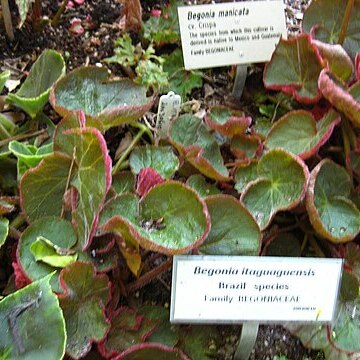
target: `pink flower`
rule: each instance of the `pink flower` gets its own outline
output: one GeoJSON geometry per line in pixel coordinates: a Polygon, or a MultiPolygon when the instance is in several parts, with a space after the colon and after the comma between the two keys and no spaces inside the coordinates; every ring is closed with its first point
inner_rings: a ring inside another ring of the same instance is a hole
{"type": "Polygon", "coordinates": [[[151,16],[154,17],[160,17],[161,15],[161,10],[157,9],[152,9],[151,12],[151,16]]]}
{"type": "Polygon", "coordinates": [[[81,19],[77,18],[75,18],[71,20],[70,32],[76,35],[82,35],[84,32],[85,31],[81,23],[81,19]]]}

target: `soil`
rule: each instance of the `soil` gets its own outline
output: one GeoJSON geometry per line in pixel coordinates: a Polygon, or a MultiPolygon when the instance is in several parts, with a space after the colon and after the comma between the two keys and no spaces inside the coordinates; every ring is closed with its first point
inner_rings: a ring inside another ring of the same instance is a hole
{"type": "MultiPolygon", "coordinates": [[[[66,60],[67,69],[71,70],[81,65],[98,64],[103,59],[113,55],[114,41],[121,33],[122,6],[119,0],[87,0],[81,5],[75,5],[72,9],[67,9],[61,18],[58,26],[54,27],[48,24],[39,32],[34,32],[30,21],[26,22],[20,30],[16,29],[14,42],[9,42],[5,34],[4,26],[0,19],[0,70],[10,69],[15,77],[20,78],[25,71],[29,69],[39,54],[47,47],[61,52],[66,60]],[[85,31],[82,35],[76,35],[70,32],[71,20],[75,18],[80,19],[85,31]]],[[[260,326],[256,344],[250,359],[260,360],[275,359],[285,355],[290,360],[323,359],[322,353],[306,350],[299,340],[293,336],[281,326],[275,325],[260,326]]],[[[144,287],[136,295],[136,302],[151,302],[167,306],[170,302],[170,275],[168,271],[158,283],[154,282],[144,287]]],[[[224,341],[218,351],[218,359],[232,359],[237,345],[240,327],[224,327],[224,341]]],[[[289,33],[296,33],[299,29],[301,18],[301,14],[308,1],[295,1],[286,0],[289,33]]],[[[144,17],[148,17],[151,10],[155,8],[159,9],[166,4],[165,0],[142,1],[144,17]]],[[[52,0],[43,1],[43,15],[51,19],[57,11],[58,3],[52,0]]],[[[14,20],[19,18],[17,12],[14,0],[9,0],[10,5],[14,20]]],[[[226,70],[221,74],[214,72],[212,76],[221,76],[225,79],[223,83],[227,85],[228,71],[226,70]]],[[[212,86],[220,83],[215,79],[209,79],[212,86]]],[[[201,91],[206,93],[206,88],[201,91]]]]}

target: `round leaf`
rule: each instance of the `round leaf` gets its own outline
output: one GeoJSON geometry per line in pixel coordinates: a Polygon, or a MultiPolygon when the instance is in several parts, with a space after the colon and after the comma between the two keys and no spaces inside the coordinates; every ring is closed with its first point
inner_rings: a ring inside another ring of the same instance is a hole
{"type": "Polygon", "coordinates": [[[100,122],[105,130],[111,127],[130,122],[139,119],[146,111],[150,110],[154,99],[146,97],[146,88],[135,84],[129,80],[124,80],[110,81],[108,72],[105,68],[91,67],[81,67],[71,72],[56,83],[51,92],[50,99],[50,103],[58,113],[64,116],[75,111],[82,110],[86,115],[86,117],[100,122]]]}
{"type": "Polygon", "coordinates": [[[70,222],[56,217],[49,217],[40,219],[32,224],[23,232],[18,245],[17,252],[18,261],[27,277],[31,280],[37,280],[55,271],[57,273],[52,277],[50,282],[54,291],[59,292],[61,291],[59,287],[58,276],[60,269],[54,267],[42,261],[36,261],[30,247],[40,238],[45,238],[51,241],[51,243],[62,249],[70,249],[75,245],[77,240],[76,235],[70,222]]]}
{"type": "Polygon", "coordinates": [[[312,114],[309,112],[302,110],[294,111],[288,113],[276,122],[271,129],[265,142],[265,146],[270,149],[277,148],[282,148],[295,154],[300,156],[302,159],[306,159],[314,155],[319,149],[330,137],[334,128],[340,121],[340,117],[335,111],[331,110],[320,120],[316,122],[312,114]]]}
{"type": "Polygon", "coordinates": [[[219,194],[221,193],[219,189],[213,184],[209,182],[207,182],[206,178],[199,174],[196,174],[191,176],[187,179],[186,184],[192,188],[203,198],[207,197],[207,196],[219,194]]]}
{"type": "Polygon", "coordinates": [[[175,120],[172,125],[169,132],[170,140],[180,153],[182,155],[197,169],[206,176],[219,181],[229,181],[229,177],[228,171],[223,162],[219,147],[215,140],[202,123],[201,119],[191,115],[182,115],[175,120]]]}
{"type": "MultiPolygon", "coordinates": [[[[122,238],[131,242],[137,241],[142,247],[147,249],[168,254],[174,254],[185,253],[198,246],[203,242],[210,229],[210,224],[209,217],[205,203],[198,196],[193,190],[178,182],[173,181],[169,181],[155,186],[142,198],[138,205],[137,216],[135,216],[134,211],[128,211],[129,206],[108,221],[101,228],[102,230],[119,234],[122,238]]],[[[129,194],[123,196],[132,196],[129,194]]]]}
{"type": "Polygon", "coordinates": [[[178,170],[179,166],[179,160],[173,152],[171,147],[160,147],[149,146],[145,147],[139,147],[133,150],[131,154],[129,159],[131,170],[137,175],[142,169],[148,168],[152,168],[164,178],[168,179],[178,170]]]}
{"type": "MultiPolygon", "coordinates": [[[[304,15],[303,22],[303,28],[304,32],[311,33],[319,40],[325,43],[336,44],[339,42],[339,37],[344,19],[345,11],[348,1],[346,0],[318,0],[310,3],[308,8],[304,15]]],[[[343,46],[347,53],[354,59],[356,54],[359,50],[360,44],[359,34],[358,15],[360,12],[360,2],[355,0],[354,3],[349,21],[343,46]]]]}
{"type": "Polygon", "coordinates": [[[243,205],[238,200],[233,197],[225,195],[208,196],[205,201],[209,211],[211,223],[211,231],[206,239],[199,249],[201,253],[212,255],[238,255],[242,256],[249,255],[257,255],[260,248],[260,242],[261,236],[259,227],[254,219],[243,205]]]}
{"type": "Polygon", "coordinates": [[[360,212],[355,205],[349,198],[351,191],[351,181],[349,176],[345,169],[328,159],[324,159],[315,167],[311,173],[309,185],[306,198],[306,205],[310,220],[315,230],[322,236],[331,241],[338,243],[350,241],[360,232],[360,212]]]}
{"type": "Polygon", "coordinates": [[[46,360],[51,359],[58,360],[62,359],[65,353],[66,334],[65,331],[65,323],[57,296],[53,292],[49,284],[50,276],[47,276],[9,295],[0,302],[0,355],[4,359],[30,360],[28,359],[46,360]]]}
{"type": "Polygon", "coordinates": [[[292,209],[300,203],[304,197],[308,179],[308,169],[301,159],[281,149],[273,149],[267,153],[259,160],[257,168],[258,179],[252,182],[250,182],[242,194],[241,200],[248,209],[262,229],[267,227],[275,214],[279,211],[292,209]]]}
{"type": "Polygon", "coordinates": [[[251,124],[252,120],[251,118],[246,116],[243,112],[235,110],[230,109],[224,106],[213,106],[210,110],[205,117],[206,124],[211,128],[217,131],[222,135],[231,137],[237,134],[244,134],[247,129],[251,124]]]}

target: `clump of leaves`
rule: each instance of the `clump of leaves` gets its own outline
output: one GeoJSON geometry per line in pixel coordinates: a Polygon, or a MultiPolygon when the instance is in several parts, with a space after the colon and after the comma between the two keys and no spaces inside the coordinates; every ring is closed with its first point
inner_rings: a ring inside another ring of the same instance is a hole
{"type": "MultiPolygon", "coordinates": [[[[167,309],[157,306],[132,306],[139,301],[134,294],[150,281],[154,281],[171,267],[171,256],[191,252],[216,255],[282,255],[344,258],[345,268],[337,313],[333,324],[286,326],[308,346],[322,349],[329,359],[349,359],[359,357],[360,259],[359,241],[360,223],[360,154],[359,144],[360,58],[357,53],[359,33],[354,14],[359,8],[359,1],[313,1],[304,17],[304,33],[290,40],[281,40],[265,70],[263,96],[271,101],[285,97],[265,90],[280,91],[292,100],[261,108],[250,114],[223,106],[209,107],[203,120],[191,114],[181,114],[170,126],[167,145],[154,144],[151,129],[136,121],[153,106],[154,97],[146,97],[146,88],[127,80],[113,80],[105,69],[86,67],[77,69],[50,85],[50,104],[63,119],[55,125],[37,115],[23,121],[37,129],[46,126],[42,133],[25,133],[16,141],[4,132],[0,157],[0,186],[3,195],[0,199],[0,247],[7,248],[16,240],[16,254],[11,260],[15,278],[6,288],[7,295],[0,303],[0,312],[4,335],[0,341],[0,354],[2,358],[31,357],[46,358],[45,349],[51,349],[52,357],[60,360],[65,354],[75,359],[85,357],[95,343],[102,357],[115,359],[148,358],[204,359],[217,357],[222,335],[218,328],[207,326],[169,326],[167,309]],[[109,155],[108,129],[125,123],[131,131],[131,141],[114,166],[109,155]],[[50,342],[39,322],[53,331],[55,335],[50,342]],[[269,126],[265,132],[258,119],[265,115],[269,126]],[[41,329],[36,339],[25,334],[38,334],[34,329],[41,329]],[[14,288],[30,284],[19,291],[14,288]]],[[[128,40],[117,50],[125,66],[134,66],[133,46],[128,40]]]]}
{"type": "Polygon", "coordinates": [[[104,60],[106,63],[116,63],[126,68],[127,73],[134,69],[136,75],[134,78],[134,82],[147,86],[152,86],[156,88],[168,85],[167,74],[163,68],[164,58],[155,55],[155,50],[152,44],[149,44],[146,50],[142,49],[141,44],[134,46],[131,38],[128,34],[124,34],[122,37],[117,39],[114,43],[115,46],[114,51],[115,55],[104,60]]]}

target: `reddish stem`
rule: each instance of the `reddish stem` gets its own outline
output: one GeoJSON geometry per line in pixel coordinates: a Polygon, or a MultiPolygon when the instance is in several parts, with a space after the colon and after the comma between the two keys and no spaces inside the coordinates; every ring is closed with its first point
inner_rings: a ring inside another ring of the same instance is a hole
{"type": "Polygon", "coordinates": [[[127,293],[129,294],[134,292],[141,288],[155,279],[163,273],[170,269],[172,265],[172,258],[170,258],[167,260],[159,266],[151,270],[143,275],[138,279],[127,286],[127,293]]]}
{"type": "Polygon", "coordinates": [[[354,4],[354,0],[348,0],[343,20],[341,27],[341,30],[339,35],[338,44],[342,45],[345,39],[348,27],[351,14],[354,4]]]}

